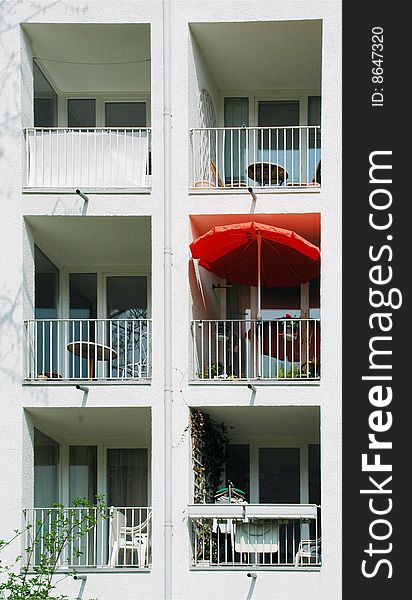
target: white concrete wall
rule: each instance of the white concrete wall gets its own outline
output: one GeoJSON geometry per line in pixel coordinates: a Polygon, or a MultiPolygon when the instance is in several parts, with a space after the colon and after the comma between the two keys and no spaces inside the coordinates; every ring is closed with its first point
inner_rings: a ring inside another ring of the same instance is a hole
{"type": "MultiPolygon", "coordinates": [[[[192,314],[189,279],[190,214],[223,213],[317,212],[321,213],[322,276],[322,384],[305,386],[259,385],[255,400],[256,405],[321,405],[323,568],[318,572],[259,572],[252,599],[313,600],[339,600],[341,575],[340,522],[341,511],[340,332],[341,319],[340,292],[341,221],[340,42],[340,1],[203,1],[191,2],[183,0],[172,4],[172,121],[173,371],[174,375],[173,432],[173,582],[175,599],[237,599],[249,596],[251,581],[244,572],[195,572],[190,570],[188,533],[185,509],[192,496],[187,406],[229,405],[248,406],[252,392],[242,385],[189,385],[190,336],[187,323],[192,314]],[[261,194],[254,208],[249,194],[188,194],[189,152],[188,128],[196,124],[196,97],[205,81],[214,97],[213,77],[192,44],[188,24],[194,22],[323,19],[322,109],[322,186],[321,193],[261,194]]],[[[163,304],[163,267],[162,84],[162,26],[160,1],[98,0],[17,3],[6,0],[0,7],[2,27],[0,84],[2,92],[0,154],[0,215],[1,241],[0,264],[0,360],[2,416],[0,424],[0,486],[1,490],[0,537],[5,537],[20,524],[21,510],[32,494],[30,425],[25,423],[23,407],[80,407],[84,396],[72,386],[22,386],[22,321],[30,310],[33,296],[32,249],[23,224],[23,215],[80,215],[83,202],[67,194],[22,194],[22,165],[21,129],[32,121],[30,43],[21,34],[20,22],[119,23],[145,22],[151,24],[153,177],[152,193],[144,195],[90,195],[88,215],[149,215],[152,219],[152,262],[153,378],[151,386],[91,386],[87,406],[151,406],[152,419],[153,568],[150,573],[90,573],[85,582],[66,580],[58,590],[74,598],[81,592],[84,599],[114,600],[157,599],[163,598],[163,304]]],[[[13,559],[19,552],[5,550],[3,560],[13,559]]]]}
{"type": "Polygon", "coordinates": [[[216,118],[215,126],[219,126],[218,119],[218,112],[220,104],[220,94],[208,65],[203,55],[195,38],[189,30],[188,59],[188,96],[189,108],[188,112],[189,122],[189,128],[195,127],[214,126],[212,124],[207,125],[200,122],[199,115],[199,101],[202,90],[207,90],[212,101],[216,118]]]}

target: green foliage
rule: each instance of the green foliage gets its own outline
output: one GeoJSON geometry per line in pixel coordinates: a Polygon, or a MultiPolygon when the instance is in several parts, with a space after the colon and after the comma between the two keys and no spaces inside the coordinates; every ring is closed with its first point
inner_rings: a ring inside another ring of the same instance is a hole
{"type": "MultiPolygon", "coordinates": [[[[45,511],[42,520],[38,520],[34,523],[28,523],[23,530],[14,530],[14,536],[8,541],[0,540],[0,551],[23,538],[29,541],[22,554],[16,557],[12,564],[4,565],[0,557],[0,574],[5,574],[5,581],[0,584],[0,593],[6,598],[12,600],[68,600],[68,596],[58,595],[53,595],[56,585],[53,578],[57,571],[62,557],[69,548],[73,557],[78,557],[82,554],[79,541],[96,526],[99,520],[105,519],[109,516],[102,496],[98,496],[96,505],[91,504],[87,499],[74,499],[72,508],[65,508],[60,504],[54,504],[52,508],[45,511]],[[20,562],[23,566],[19,570],[20,562]]],[[[62,573],[61,579],[72,577],[76,574],[74,570],[62,573]]]]}
{"type": "Polygon", "coordinates": [[[209,371],[209,367],[206,367],[204,371],[203,372],[201,371],[197,373],[197,376],[201,379],[214,379],[224,374],[224,367],[223,363],[219,362],[218,363],[214,362],[213,361],[210,365],[210,373],[209,371]]]}
{"type": "Polygon", "coordinates": [[[220,487],[222,474],[227,455],[227,447],[229,442],[228,431],[228,427],[222,422],[215,421],[206,413],[199,410],[195,410],[191,412],[191,432],[192,446],[193,466],[195,477],[196,489],[199,490],[198,495],[195,499],[196,502],[213,502],[213,497],[217,489],[220,487]]]}
{"type": "Polygon", "coordinates": [[[299,365],[293,365],[293,371],[291,366],[285,370],[284,364],[280,364],[273,369],[272,377],[276,377],[280,379],[287,378],[300,379],[300,369],[299,365]]]}

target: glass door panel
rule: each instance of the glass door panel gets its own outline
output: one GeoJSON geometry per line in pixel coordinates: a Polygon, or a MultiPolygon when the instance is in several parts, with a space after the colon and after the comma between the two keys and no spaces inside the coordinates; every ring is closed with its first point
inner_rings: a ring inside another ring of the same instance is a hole
{"type": "Polygon", "coordinates": [[[299,123],[299,101],[260,101],[258,107],[258,126],[270,129],[265,129],[259,136],[258,144],[259,150],[258,160],[267,161],[281,166],[287,170],[289,176],[288,181],[299,180],[300,175],[299,171],[300,167],[299,155],[301,150],[300,148],[299,123]],[[297,129],[287,129],[293,126],[297,129]]]}
{"type": "Polygon", "coordinates": [[[109,344],[116,352],[117,358],[112,364],[112,376],[116,377],[124,375],[142,377],[148,376],[148,360],[149,344],[147,322],[148,311],[147,294],[147,276],[108,276],[106,280],[107,318],[113,320],[109,326],[108,338],[109,344]]]}
{"type": "Polygon", "coordinates": [[[107,454],[107,500],[109,506],[122,507],[146,507],[148,503],[148,449],[122,448],[120,449],[108,449],[107,454]]]}
{"type": "Polygon", "coordinates": [[[300,452],[299,448],[259,448],[259,503],[300,503],[300,452]]]}
{"type": "Polygon", "coordinates": [[[146,102],[137,102],[118,101],[114,102],[105,102],[105,123],[106,127],[123,128],[121,127],[139,128],[146,127],[146,102]]]}
{"type": "MultiPolygon", "coordinates": [[[[310,176],[311,178],[316,176],[317,183],[321,183],[320,163],[321,151],[321,130],[312,130],[311,128],[309,135],[309,148],[308,165],[310,176]]],[[[308,126],[321,126],[321,96],[312,96],[308,98],[308,126]]]]}
{"type": "Polygon", "coordinates": [[[148,539],[150,539],[150,518],[148,506],[148,449],[123,448],[119,449],[107,449],[107,493],[108,505],[113,508],[110,529],[109,545],[111,549],[111,554],[116,563],[130,566],[147,564],[148,558],[148,539]],[[129,547],[117,548],[114,540],[118,540],[125,528],[129,528],[130,533],[129,540],[129,547]]]}
{"type": "Polygon", "coordinates": [[[79,128],[96,128],[96,100],[92,98],[91,99],[83,98],[78,98],[76,99],[68,99],[67,103],[68,127],[79,128]]]}
{"type": "MultiPolygon", "coordinates": [[[[295,504],[300,503],[300,448],[259,448],[259,503],[268,503],[295,504]]],[[[288,540],[295,540],[295,544],[299,544],[301,533],[301,524],[295,520],[291,520],[279,529],[279,542],[280,552],[278,557],[281,563],[293,563],[295,553],[293,544],[288,543],[288,540]]]]}
{"type": "Polygon", "coordinates": [[[249,444],[229,444],[227,448],[226,469],[226,480],[225,485],[227,486],[230,480],[234,487],[243,491],[245,495],[245,499],[248,503],[250,500],[250,467],[249,444]]]}
{"type": "Polygon", "coordinates": [[[51,438],[35,428],[34,431],[34,508],[32,518],[32,524],[36,533],[37,542],[34,546],[34,564],[39,565],[45,552],[42,541],[48,533],[53,523],[53,506],[59,502],[59,482],[58,478],[59,464],[59,444],[51,438]]]}
{"type": "MultiPolygon", "coordinates": [[[[246,171],[247,167],[246,160],[246,152],[247,134],[246,130],[234,130],[226,132],[224,148],[225,170],[225,182],[235,186],[236,188],[236,183],[246,183],[246,171]]],[[[248,127],[249,123],[249,101],[247,97],[242,98],[238,97],[228,97],[224,99],[224,126],[228,128],[248,127]]]]}
{"type": "Polygon", "coordinates": [[[97,446],[70,446],[69,451],[69,502],[71,506],[74,499],[83,498],[94,504],[96,502],[97,486],[97,446]]]}
{"type": "Polygon", "coordinates": [[[33,59],[33,83],[34,105],[34,127],[52,128],[57,126],[57,95],[54,89],[35,61],[33,59]]]}
{"type": "MultiPolygon", "coordinates": [[[[69,505],[72,506],[75,499],[85,499],[94,505],[96,503],[97,485],[97,446],[69,446],[69,505]]],[[[99,550],[95,543],[95,539],[94,532],[100,531],[98,523],[95,528],[82,535],[76,523],[83,523],[82,529],[87,528],[87,517],[99,519],[94,510],[86,507],[75,507],[75,511],[73,529],[73,541],[68,547],[68,562],[74,566],[80,565],[86,566],[95,564],[96,552],[99,550]]]]}
{"type": "MultiPolygon", "coordinates": [[[[309,477],[309,503],[317,504],[320,508],[321,502],[321,484],[320,461],[320,444],[309,444],[308,449],[309,477]]],[[[319,507],[318,509],[318,531],[315,530],[315,523],[311,522],[310,525],[310,538],[313,539],[320,535],[321,527],[321,512],[319,507]]]]}
{"type": "Polygon", "coordinates": [[[41,508],[49,508],[59,501],[58,484],[59,444],[54,440],[37,429],[34,429],[34,506],[41,508]]]}
{"type": "Polygon", "coordinates": [[[42,375],[50,378],[59,376],[58,370],[57,359],[58,324],[55,320],[58,316],[59,284],[59,270],[37,246],[35,247],[35,318],[37,321],[35,325],[36,355],[35,359],[36,365],[36,375],[42,375]]]}
{"type": "Polygon", "coordinates": [[[93,354],[95,350],[93,344],[101,341],[101,334],[97,317],[97,273],[69,273],[69,317],[72,321],[68,325],[69,330],[66,334],[69,353],[68,359],[69,371],[69,377],[90,379],[95,376],[96,362],[93,354]]]}

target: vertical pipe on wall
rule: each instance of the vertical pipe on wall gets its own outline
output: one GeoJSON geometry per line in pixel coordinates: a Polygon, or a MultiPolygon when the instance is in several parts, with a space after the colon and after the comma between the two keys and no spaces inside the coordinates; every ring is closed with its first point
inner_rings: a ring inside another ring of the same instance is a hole
{"type": "Polygon", "coordinates": [[[164,600],[170,600],[172,596],[172,461],[172,313],[171,309],[172,303],[171,281],[172,265],[171,232],[171,80],[170,47],[170,0],[163,0],[163,116],[164,150],[163,170],[164,176],[164,204],[163,208],[164,220],[164,246],[163,250],[164,258],[164,499],[164,600]]]}

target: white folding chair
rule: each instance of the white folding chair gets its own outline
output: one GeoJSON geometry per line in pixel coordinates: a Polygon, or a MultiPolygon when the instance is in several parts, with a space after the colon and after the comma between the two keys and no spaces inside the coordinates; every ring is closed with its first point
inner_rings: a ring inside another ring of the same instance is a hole
{"type": "MultiPolygon", "coordinates": [[[[123,511],[116,508],[111,508],[110,517],[110,536],[109,540],[110,550],[110,567],[123,566],[135,566],[144,567],[148,566],[148,523],[150,515],[147,513],[146,519],[136,525],[127,525],[127,518],[123,511]],[[137,562],[133,559],[136,554],[137,562]],[[130,560],[127,559],[130,554],[130,560]],[[120,558],[124,559],[119,562],[120,558]]],[[[136,510],[137,514],[141,514],[140,510],[136,510]]]]}
{"type": "Polygon", "coordinates": [[[312,564],[316,564],[320,562],[321,552],[321,537],[316,540],[301,540],[298,547],[298,550],[295,557],[295,567],[312,564]]]}

